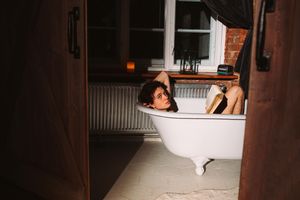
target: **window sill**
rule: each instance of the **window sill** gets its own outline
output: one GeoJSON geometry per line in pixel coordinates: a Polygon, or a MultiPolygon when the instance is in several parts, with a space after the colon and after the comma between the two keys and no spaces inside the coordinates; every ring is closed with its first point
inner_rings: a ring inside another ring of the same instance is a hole
{"type": "MultiPolygon", "coordinates": [[[[195,74],[180,74],[179,72],[171,71],[166,71],[169,75],[172,82],[180,83],[213,84],[219,84],[221,83],[230,86],[233,84],[237,84],[239,76],[237,74],[233,75],[219,75],[215,72],[202,72],[195,74]]],[[[152,80],[161,72],[159,71],[144,72],[140,71],[131,72],[123,71],[103,71],[99,73],[89,73],[89,82],[126,82],[131,83],[129,82],[141,83],[147,80],[152,80]]]]}
{"type": "MultiPolygon", "coordinates": [[[[207,84],[211,85],[213,84],[220,85],[224,85],[228,88],[229,88],[234,85],[238,85],[239,76],[238,74],[230,75],[219,75],[215,72],[200,72],[196,74],[181,74],[178,72],[171,71],[167,72],[170,77],[171,82],[174,82],[178,84],[207,84]]],[[[147,73],[142,73],[142,77],[145,79],[153,79],[157,76],[159,72],[145,72],[147,73]]]]}
{"type": "MultiPolygon", "coordinates": [[[[170,77],[176,80],[184,79],[193,80],[193,79],[200,80],[234,80],[238,79],[238,75],[219,75],[215,72],[200,72],[196,74],[182,74],[178,72],[171,71],[169,72],[167,71],[170,77]]],[[[142,73],[142,77],[148,79],[152,79],[156,77],[160,72],[145,72],[147,73],[142,73]]]]}

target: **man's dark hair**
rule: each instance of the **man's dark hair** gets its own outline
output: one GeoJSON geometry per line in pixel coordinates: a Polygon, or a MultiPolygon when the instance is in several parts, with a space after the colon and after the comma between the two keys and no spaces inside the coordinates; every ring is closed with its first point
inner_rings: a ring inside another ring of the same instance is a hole
{"type": "Polygon", "coordinates": [[[153,81],[146,83],[142,88],[140,93],[138,97],[138,101],[141,103],[152,104],[153,102],[153,97],[155,90],[159,87],[163,88],[167,95],[170,96],[168,90],[167,92],[167,87],[164,83],[157,81],[153,81]]]}

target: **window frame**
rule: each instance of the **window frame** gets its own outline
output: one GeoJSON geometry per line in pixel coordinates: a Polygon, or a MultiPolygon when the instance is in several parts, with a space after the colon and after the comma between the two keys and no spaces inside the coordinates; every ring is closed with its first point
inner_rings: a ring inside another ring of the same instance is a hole
{"type": "MultiPolygon", "coordinates": [[[[175,42],[175,28],[176,6],[176,0],[165,0],[165,24],[164,29],[165,27],[164,38],[164,65],[150,66],[148,68],[149,71],[157,71],[161,70],[174,71],[179,71],[180,66],[173,63],[174,59],[174,54],[173,54],[175,42]]],[[[210,54],[210,60],[203,60],[199,68],[199,72],[216,72],[218,65],[224,62],[225,43],[226,33],[226,27],[218,20],[211,17],[210,40],[209,48],[210,54]]],[[[199,2],[202,0],[184,0],[187,1],[194,1],[199,2]]]]}
{"type": "MultiPolygon", "coordinates": [[[[117,59],[107,59],[103,58],[97,59],[97,57],[90,60],[93,67],[98,68],[103,67],[108,69],[110,68],[117,69],[126,66],[127,61],[131,60],[129,56],[129,48],[130,28],[129,24],[130,0],[122,0],[116,4],[118,12],[117,13],[117,23],[115,28],[117,29],[116,42],[119,47],[118,51],[116,53],[117,59]]],[[[164,0],[165,5],[164,16],[164,25],[163,30],[158,30],[164,32],[163,51],[163,59],[150,59],[150,66],[143,66],[150,71],[158,71],[162,70],[171,71],[180,71],[180,66],[173,63],[174,61],[174,56],[173,54],[175,42],[175,28],[176,6],[176,0],[164,0]]],[[[226,26],[213,17],[211,17],[211,32],[209,48],[210,54],[210,60],[202,60],[199,68],[199,72],[217,72],[217,65],[224,63],[225,44],[226,32],[226,26]]],[[[88,31],[102,27],[88,26],[89,30],[88,31]]],[[[202,0],[178,0],[188,2],[188,1],[199,2],[202,0]]],[[[136,64],[138,67],[138,60],[136,60],[136,64]]]]}

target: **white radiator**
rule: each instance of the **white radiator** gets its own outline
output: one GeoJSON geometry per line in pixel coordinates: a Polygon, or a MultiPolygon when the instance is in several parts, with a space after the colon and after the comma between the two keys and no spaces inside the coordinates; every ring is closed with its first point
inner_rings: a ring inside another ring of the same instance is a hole
{"type": "MultiPolygon", "coordinates": [[[[98,134],[134,134],[157,133],[149,117],[136,109],[136,104],[141,85],[137,84],[119,83],[89,83],[89,130],[91,135],[98,134]]],[[[208,91],[210,87],[209,85],[191,84],[175,84],[173,91],[174,91],[174,96],[179,97],[195,98],[198,97],[206,97],[208,91]]]]}

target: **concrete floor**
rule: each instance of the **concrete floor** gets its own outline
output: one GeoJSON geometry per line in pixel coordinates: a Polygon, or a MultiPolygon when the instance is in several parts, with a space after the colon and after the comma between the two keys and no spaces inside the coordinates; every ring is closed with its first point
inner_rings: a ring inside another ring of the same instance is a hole
{"type": "Polygon", "coordinates": [[[97,138],[90,138],[90,152],[89,150],[90,158],[90,182],[91,200],[102,200],[109,191],[113,185],[117,180],[143,143],[143,139],[135,137],[131,138],[126,137],[126,138],[119,137],[115,138],[110,137],[106,138],[106,137],[100,139],[96,137],[97,138]]]}
{"type": "Polygon", "coordinates": [[[190,159],[179,157],[170,153],[159,140],[153,140],[151,141],[106,141],[98,142],[91,146],[91,193],[92,200],[144,200],[165,199],[173,199],[167,194],[188,194],[193,192],[194,198],[190,199],[198,199],[195,195],[197,191],[202,191],[201,197],[208,196],[212,197],[214,191],[233,191],[227,193],[226,199],[237,199],[240,171],[241,160],[214,160],[206,165],[206,171],[203,176],[199,176],[194,172],[195,167],[190,159]],[[204,190],[210,190],[210,193],[203,193],[204,190]]]}
{"type": "MultiPolygon", "coordinates": [[[[161,142],[155,139],[144,141],[135,137],[132,139],[128,139],[91,140],[90,145],[90,158],[91,200],[142,200],[199,199],[200,194],[201,200],[208,199],[215,199],[230,200],[237,199],[241,160],[214,160],[206,165],[206,173],[202,176],[197,176],[194,170],[194,165],[191,160],[173,155],[167,150],[161,142]],[[213,196],[219,192],[229,194],[225,197],[217,198],[213,196]]],[[[0,179],[1,188],[0,193],[2,197],[10,197],[7,199],[22,199],[41,200],[42,198],[20,188],[6,180],[0,179]]]]}

